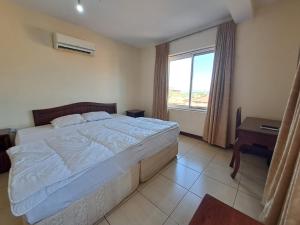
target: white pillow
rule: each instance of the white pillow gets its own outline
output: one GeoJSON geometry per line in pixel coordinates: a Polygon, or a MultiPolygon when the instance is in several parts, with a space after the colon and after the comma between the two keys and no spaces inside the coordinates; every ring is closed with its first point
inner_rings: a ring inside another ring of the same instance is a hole
{"type": "Polygon", "coordinates": [[[60,128],[72,125],[79,124],[85,122],[84,118],[79,114],[72,114],[70,115],[59,117],[51,121],[51,124],[56,128],[60,128]]]}
{"type": "Polygon", "coordinates": [[[99,111],[97,112],[91,112],[82,114],[82,116],[86,121],[91,122],[89,121],[94,121],[108,119],[112,119],[112,116],[108,113],[104,111],[99,111]]]}

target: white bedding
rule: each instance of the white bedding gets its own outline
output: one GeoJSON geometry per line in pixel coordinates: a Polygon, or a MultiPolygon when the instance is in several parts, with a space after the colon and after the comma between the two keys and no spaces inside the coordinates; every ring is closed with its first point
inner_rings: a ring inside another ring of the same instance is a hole
{"type": "Polygon", "coordinates": [[[54,129],[49,126],[45,126],[35,129],[32,128],[18,132],[17,141],[19,145],[9,150],[9,154],[12,161],[12,169],[10,170],[9,187],[9,196],[11,203],[12,212],[16,215],[21,215],[25,214],[49,197],[48,196],[72,182],[91,169],[119,155],[123,152],[141,146],[147,139],[171,129],[178,128],[176,123],[143,118],[136,119],[125,117],[117,117],[107,120],[87,123],[66,128],[54,129]]]}
{"type": "Polygon", "coordinates": [[[72,203],[82,198],[91,193],[95,192],[97,188],[127,173],[130,166],[137,165],[142,160],[151,157],[172,144],[176,143],[179,131],[179,128],[173,128],[146,140],[142,145],[136,146],[127,151],[125,151],[99,164],[82,175],[70,183],[54,192],[44,201],[26,213],[25,216],[29,224],[34,224],[39,221],[55,214],[67,207],[72,203]]]}

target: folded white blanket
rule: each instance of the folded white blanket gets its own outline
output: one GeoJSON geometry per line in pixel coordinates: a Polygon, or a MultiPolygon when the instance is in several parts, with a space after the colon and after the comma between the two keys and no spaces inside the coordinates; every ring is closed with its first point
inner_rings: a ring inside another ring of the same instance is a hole
{"type": "Polygon", "coordinates": [[[24,214],[46,199],[50,194],[71,182],[80,176],[89,169],[121,152],[129,149],[134,146],[142,144],[148,138],[170,129],[178,126],[177,123],[153,119],[141,118],[136,119],[125,117],[121,117],[105,121],[101,124],[97,123],[88,123],[80,128],[65,132],[60,132],[56,135],[51,136],[39,141],[13,147],[8,151],[12,164],[9,179],[9,195],[12,211],[14,215],[19,216],[24,214]]]}

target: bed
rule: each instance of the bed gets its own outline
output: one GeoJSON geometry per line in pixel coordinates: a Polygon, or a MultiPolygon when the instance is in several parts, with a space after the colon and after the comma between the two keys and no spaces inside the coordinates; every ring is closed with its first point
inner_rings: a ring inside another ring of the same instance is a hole
{"type": "MultiPolygon", "coordinates": [[[[107,213],[135,190],[140,182],[146,181],[154,175],[164,166],[177,155],[178,149],[177,139],[179,132],[178,125],[172,125],[169,128],[148,137],[139,142],[112,156],[77,174],[65,183],[57,185],[59,187],[48,186],[51,188],[45,190],[46,196],[37,202],[31,200],[34,205],[26,210],[20,210],[17,214],[23,216],[25,224],[85,224],[89,225],[97,222],[107,213]]],[[[74,104],[48,109],[34,110],[33,112],[35,127],[19,130],[16,137],[17,151],[18,147],[29,146],[34,144],[40,140],[48,139],[57,136],[66,136],[75,130],[79,132],[87,130],[92,131],[101,127],[111,128],[124,133],[128,133],[132,132],[133,137],[142,135],[138,132],[140,128],[146,130],[151,128],[144,126],[151,123],[155,127],[165,126],[167,122],[142,118],[138,120],[117,114],[116,104],[88,103],[76,103],[74,104]],[[79,114],[96,111],[105,111],[113,115],[111,120],[91,122],[72,126],[58,130],[49,125],[50,121],[58,117],[77,113],[79,114]],[[130,126],[135,126],[134,131],[126,132],[119,130],[119,124],[125,127],[130,126]]],[[[12,204],[12,212],[18,211],[20,205],[12,204]]],[[[111,142],[111,146],[123,146],[118,143],[111,142]]],[[[10,172],[10,180],[13,180],[12,172],[10,172]]]]}

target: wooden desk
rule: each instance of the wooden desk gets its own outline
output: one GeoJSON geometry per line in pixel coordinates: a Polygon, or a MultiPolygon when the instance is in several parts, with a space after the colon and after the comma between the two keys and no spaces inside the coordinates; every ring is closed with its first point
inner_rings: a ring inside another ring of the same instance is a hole
{"type": "Polygon", "coordinates": [[[218,200],[211,196],[206,194],[203,199],[200,205],[194,215],[189,225],[263,225],[259,222],[240,212],[218,200]]]}
{"type": "Polygon", "coordinates": [[[280,121],[264,119],[252,117],[247,117],[237,129],[238,134],[236,144],[235,142],[233,156],[230,165],[232,168],[234,165],[234,170],[230,177],[235,178],[240,166],[240,148],[244,145],[250,145],[257,144],[263,146],[265,146],[268,150],[273,151],[275,146],[278,134],[278,131],[267,130],[261,128],[261,125],[267,125],[276,127],[280,127],[281,123],[280,121]]]}

